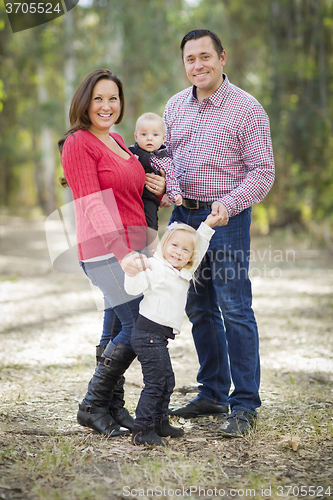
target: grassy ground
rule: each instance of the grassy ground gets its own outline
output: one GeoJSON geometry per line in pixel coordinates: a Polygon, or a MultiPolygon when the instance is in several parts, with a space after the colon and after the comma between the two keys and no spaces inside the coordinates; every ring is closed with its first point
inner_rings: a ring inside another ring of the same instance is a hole
{"type": "MultiPolygon", "coordinates": [[[[128,437],[108,439],[80,429],[58,430],[49,419],[47,429],[31,428],[31,418],[24,403],[16,400],[15,412],[1,413],[6,426],[1,435],[1,447],[0,460],[2,476],[0,490],[3,498],[63,499],[152,498],[159,496],[163,498],[188,497],[187,493],[194,498],[241,498],[245,496],[276,499],[281,497],[328,498],[333,495],[332,486],[332,457],[333,417],[331,389],[319,381],[307,382],[289,377],[281,378],[275,392],[278,404],[263,407],[256,429],[246,438],[230,440],[221,439],[217,432],[220,422],[214,419],[198,419],[177,422],[185,427],[186,437],[180,440],[173,440],[167,449],[132,446],[128,437]],[[20,425],[15,429],[15,420],[26,419],[25,426],[20,425]]],[[[37,409],[32,412],[36,421],[40,420],[37,409]]],[[[53,377],[59,370],[53,369],[53,377]]]]}
{"type": "MultiPolygon", "coordinates": [[[[261,395],[263,403],[255,429],[246,438],[227,440],[218,435],[221,420],[210,418],[172,421],[185,429],[185,438],[171,441],[167,449],[133,446],[128,436],[108,439],[76,425],[76,411],[94,367],[94,347],[98,341],[103,312],[97,311],[88,282],[83,275],[57,273],[51,269],[46,250],[43,222],[13,218],[2,219],[2,237],[0,247],[0,305],[1,309],[0,352],[1,405],[0,410],[0,499],[95,500],[130,498],[198,498],[203,499],[226,498],[332,498],[333,494],[333,414],[332,381],[333,375],[332,336],[333,286],[332,258],[324,251],[307,247],[306,240],[294,240],[289,236],[274,238],[254,238],[253,270],[254,306],[260,330],[262,373],[261,395]]],[[[195,394],[197,361],[188,323],[185,317],[181,336],[169,345],[176,376],[176,390],[172,398],[173,405],[186,403],[195,394]]],[[[133,413],[143,384],[139,364],[135,361],[127,372],[126,397],[128,409],[133,413]]]]}

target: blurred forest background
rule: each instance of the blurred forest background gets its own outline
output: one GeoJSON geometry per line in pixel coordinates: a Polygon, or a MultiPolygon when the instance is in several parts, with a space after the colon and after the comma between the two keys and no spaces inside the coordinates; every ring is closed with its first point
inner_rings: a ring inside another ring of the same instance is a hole
{"type": "Polygon", "coordinates": [[[142,112],[153,111],[162,114],[166,102],[171,96],[189,85],[183,68],[179,47],[183,35],[193,28],[208,28],[219,34],[228,57],[225,69],[230,81],[255,96],[265,108],[270,118],[276,168],[276,181],[267,198],[254,209],[254,228],[263,235],[277,228],[290,228],[294,231],[306,230],[327,246],[333,247],[333,0],[188,0],[83,0],[67,14],[41,26],[13,34],[5,12],[4,1],[0,3],[0,212],[12,214],[48,215],[66,200],[66,192],[57,181],[62,172],[57,142],[68,128],[67,116],[71,97],[78,84],[87,73],[94,69],[104,67],[114,72],[124,83],[126,99],[125,120],[116,128],[128,145],[133,144],[133,132],[136,119],[142,112]]]}

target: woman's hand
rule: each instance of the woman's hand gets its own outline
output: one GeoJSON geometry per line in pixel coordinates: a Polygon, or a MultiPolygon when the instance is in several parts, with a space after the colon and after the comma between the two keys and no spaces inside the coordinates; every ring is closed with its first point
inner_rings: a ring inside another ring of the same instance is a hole
{"type": "Polygon", "coordinates": [[[123,270],[128,276],[133,277],[140,272],[146,270],[147,268],[151,269],[150,263],[147,257],[141,253],[135,252],[131,252],[125,256],[122,260],[120,264],[123,270]]]}
{"type": "Polygon", "coordinates": [[[152,173],[148,174],[146,174],[146,181],[145,185],[148,190],[153,193],[157,195],[160,195],[165,193],[165,184],[166,186],[165,177],[165,173],[161,168],[160,173],[161,171],[161,176],[152,173]]]}

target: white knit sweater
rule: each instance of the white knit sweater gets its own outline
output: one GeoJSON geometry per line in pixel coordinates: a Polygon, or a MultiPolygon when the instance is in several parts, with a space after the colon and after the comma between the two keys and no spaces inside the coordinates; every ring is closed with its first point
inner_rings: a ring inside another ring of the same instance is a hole
{"type": "MultiPolygon", "coordinates": [[[[153,257],[149,259],[152,269],[140,272],[134,277],[130,277],[125,274],[125,289],[128,294],[132,295],[145,294],[141,302],[140,301],[139,311],[141,315],[159,324],[173,328],[173,333],[179,334],[182,326],[190,279],[193,277],[193,273],[185,269],[178,270],[155,253],[153,257]]],[[[199,251],[200,263],[208,248],[210,240],[215,231],[203,222],[200,226],[197,231],[200,236],[200,246],[199,251]]]]}

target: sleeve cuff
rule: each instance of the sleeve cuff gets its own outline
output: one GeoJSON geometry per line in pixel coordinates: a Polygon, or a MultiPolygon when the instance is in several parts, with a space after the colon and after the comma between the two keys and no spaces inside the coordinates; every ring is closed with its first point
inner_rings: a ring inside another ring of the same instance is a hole
{"type": "Polygon", "coordinates": [[[199,227],[197,231],[201,237],[205,238],[209,242],[211,238],[215,232],[215,230],[209,226],[204,222],[202,222],[199,227]]]}
{"type": "Polygon", "coordinates": [[[227,195],[222,198],[215,201],[217,201],[223,204],[226,208],[230,217],[236,215],[235,209],[235,205],[233,197],[229,196],[231,195],[227,195]]]}

